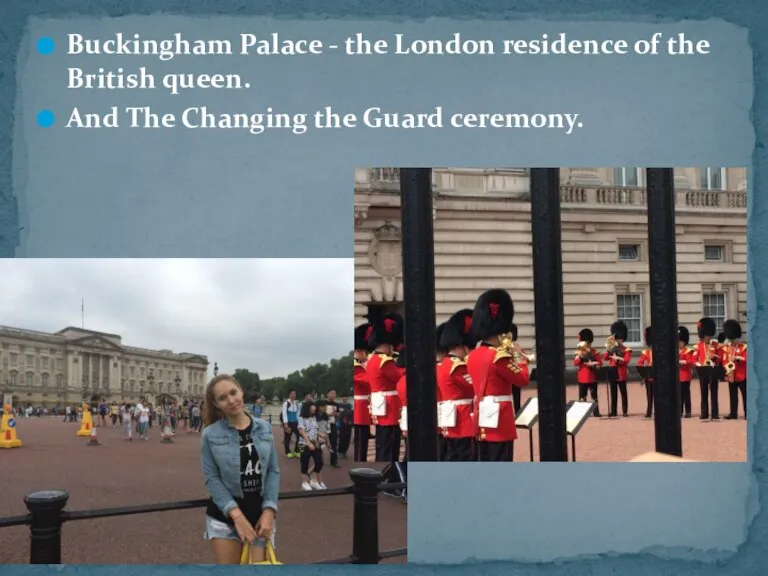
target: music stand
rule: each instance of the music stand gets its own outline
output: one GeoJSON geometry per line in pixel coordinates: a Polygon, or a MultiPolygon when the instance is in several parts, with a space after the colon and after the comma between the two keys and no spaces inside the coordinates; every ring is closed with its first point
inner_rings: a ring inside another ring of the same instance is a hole
{"type": "Polygon", "coordinates": [[[593,413],[595,408],[595,403],[589,402],[569,401],[566,406],[566,431],[571,439],[571,461],[575,463],[575,451],[576,453],[575,439],[576,435],[593,413]]]}
{"type": "Polygon", "coordinates": [[[647,385],[650,380],[651,380],[653,376],[652,372],[653,372],[652,366],[635,366],[635,368],[641,378],[641,379],[645,381],[647,385]]]}
{"type": "Polygon", "coordinates": [[[607,404],[606,408],[608,416],[610,419],[611,409],[611,397],[610,382],[615,382],[618,378],[618,371],[617,367],[611,366],[601,366],[597,368],[597,374],[598,380],[602,380],[606,383],[607,397],[607,404]]]}
{"type": "Polygon", "coordinates": [[[707,378],[711,383],[716,377],[718,381],[725,380],[725,367],[717,365],[713,366],[698,366],[694,365],[693,368],[696,370],[697,376],[701,381],[702,377],[707,378]]]}
{"type": "Polygon", "coordinates": [[[515,423],[517,429],[524,429],[528,431],[529,437],[530,461],[534,463],[534,455],[532,430],[535,424],[537,423],[539,415],[538,408],[538,397],[530,397],[521,408],[516,418],[515,423]]]}

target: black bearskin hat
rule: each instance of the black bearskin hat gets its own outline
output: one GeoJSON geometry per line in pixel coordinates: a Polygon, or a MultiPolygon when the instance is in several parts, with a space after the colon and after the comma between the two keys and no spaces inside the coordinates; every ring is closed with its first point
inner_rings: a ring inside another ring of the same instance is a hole
{"type": "Polygon", "coordinates": [[[628,328],[626,324],[622,321],[616,321],[611,325],[610,330],[611,334],[616,338],[622,340],[626,340],[628,336],[628,328]]]}
{"type": "Polygon", "coordinates": [[[447,351],[462,346],[473,348],[475,344],[472,340],[472,319],[473,311],[469,309],[462,309],[451,316],[446,323],[440,339],[440,347],[447,351]]]}
{"type": "Polygon", "coordinates": [[[683,342],[686,345],[688,345],[690,338],[689,330],[684,326],[679,326],[678,331],[678,340],[683,342]]]}
{"type": "Polygon", "coordinates": [[[740,339],[742,336],[742,330],[741,326],[739,322],[735,320],[726,320],[724,324],[724,330],[725,338],[729,340],[740,339]]]}
{"type": "Polygon", "coordinates": [[[355,328],[355,339],[354,350],[361,350],[370,351],[369,344],[368,345],[369,338],[373,330],[372,324],[365,323],[355,328]]]}
{"type": "Polygon", "coordinates": [[[471,328],[472,338],[475,342],[503,334],[508,333],[514,316],[514,306],[510,296],[505,290],[494,289],[484,292],[478,299],[473,310],[471,328]]]}
{"type": "Polygon", "coordinates": [[[700,319],[697,325],[697,333],[699,338],[702,338],[706,336],[713,337],[716,335],[716,323],[710,318],[706,317],[700,319]]]}
{"type": "Polygon", "coordinates": [[[518,328],[516,324],[513,322],[510,326],[510,331],[512,338],[513,341],[517,341],[518,337],[518,328]]]}
{"type": "Polygon", "coordinates": [[[578,334],[579,341],[583,341],[591,344],[594,340],[594,335],[591,329],[586,328],[586,329],[581,330],[578,334]]]}
{"type": "Polygon", "coordinates": [[[438,353],[447,354],[448,349],[442,345],[442,335],[444,332],[447,323],[441,323],[436,329],[435,341],[436,345],[436,350],[438,353]]]}
{"type": "Polygon", "coordinates": [[[652,330],[651,326],[647,326],[649,327],[646,327],[644,333],[645,341],[648,346],[652,346],[653,343],[652,338],[652,330]]]}
{"type": "Polygon", "coordinates": [[[725,342],[726,338],[726,336],[724,332],[720,332],[717,337],[717,340],[719,344],[723,344],[725,342]]]}
{"type": "Polygon", "coordinates": [[[403,343],[404,333],[404,322],[402,316],[395,313],[385,314],[385,316],[373,324],[373,329],[369,337],[369,344],[372,350],[383,344],[388,344],[396,348],[403,343]]]}

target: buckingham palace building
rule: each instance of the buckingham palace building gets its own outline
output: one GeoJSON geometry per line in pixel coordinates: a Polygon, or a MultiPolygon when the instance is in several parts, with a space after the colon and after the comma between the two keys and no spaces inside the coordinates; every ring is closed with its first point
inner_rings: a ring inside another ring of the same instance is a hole
{"type": "Polygon", "coordinates": [[[51,334],[18,328],[0,326],[0,389],[4,398],[11,397],[13,404],[53,407],[79,403],[94,397],[104,398],[108,402],[137,402],[143,395],[151,402],[158,403],[165,399],[186,399],[202,400],[207,379],[208,360],[206,356],[188,353],[175,353],[169,350],[153,350],[122,345],[122,336],[71,327],[51,334]]]}
{"type": "MultiPolygon", "coordinates": [[[[560,168],[563,287],[567,352],[575,348],[578,330],[591,328],[597,346],[608,336],[610,324],[619,318],[629,325],[629,347],[642,348],[643,328],[650,324],[650,310],[645,169],[630,167],[613,168],[560,168]]],[[[529,170],[513,168],[493,169],[435,168],[432,181],[436,300],[436,319],[439,324],[460,308],[472,308],[477,297],[488,288],[507,289],[513,298],[520,342],[525,348],[534,345],[534,315],[529,170]]],[[[713,317],[720,331],[726,318],[737,319],[746,331],[747,273],[747,172],[745,168],[674,168],[675,183],[678,321],[695,335],[697,321],[703,316],[713,317]]],[[[398,168],[362,168],[355,170],[354,195],[355,233],[355,325],[385,312],[404,312],[403,301],[398,168]]]]}

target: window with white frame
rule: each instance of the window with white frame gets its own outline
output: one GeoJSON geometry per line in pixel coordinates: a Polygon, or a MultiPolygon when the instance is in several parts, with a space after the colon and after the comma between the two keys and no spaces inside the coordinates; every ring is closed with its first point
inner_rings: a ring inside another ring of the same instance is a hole
{"type": "Polygon", "coordinates": [[[619,245],[619,252],[618,256],[620,261],[638,261],[640,256],[640,246],[636,244],[623,243],[619,245]]]}
{"type": "Polygon", "coordinates": [[[718,167],[703,167],[699,168],[700,184],[700,188],[704,190],[725,190],[725,169],[718,167]]]}
{"type": "Polygon", "coordinates": [[[615,186],[626,187],[637,187],[641,186],[641,169],[633,167],[622,167],[618,168],[614,168],[614,176],[613,180],[615,186]]]}
{"type": "Polygon", "coordinates": [[[703,316],[713,319],[716,325],[716,335],[723,331],[723,326],[727,317],[726,298],[726,294],[721,292],[703,293],[703,316]]]}
{"type": "Polygon", "coordinates": [[[709,245],[705,245],[705,261],[723,261],[724,257],[724,247],[721,245],[707,244],[709,245]]]}
{"type": "Polygon", "coordinates": [[[628,335],[627,342],[636,343],[642,342],[642,298],[640,294],[617,294],[617,319],[624,322],[628,328],[628,335]]]}

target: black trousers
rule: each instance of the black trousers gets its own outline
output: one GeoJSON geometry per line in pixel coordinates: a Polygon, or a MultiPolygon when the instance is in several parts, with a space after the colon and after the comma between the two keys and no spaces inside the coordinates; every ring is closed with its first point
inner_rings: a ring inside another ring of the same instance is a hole
{"type": "Polygon", "coordinates": [[[475,448],[475,443],[473,438],[449,438],[444,440],[446,448],[445,455],[443,460],[449,462],[468,462],[474,460],[475,448]]]}
{"type": "Polygon", "coordinates": [[[287,455],[293,451],[290,449],[291,439],[295,434],[296,440],[294,446],[293,452],[298,452],[298,443],[300,436],[298,430],[298,422],[293,423],[288,423],[289,431],[284,432],[284,440],[285,454],[287,455]]]}
{"type": "Polygon", "coordinates": [[[654,388],[654,384],[653,380],[648,380],[645,382],[646,390],[647,404],[647,408],[645,416],[649,418],[652,417],[653,411],[654,388]]]}
{"type": "Polygon", "coordinates": [[[700,379],[701,401],[701,419],[705,419],[710,417],[710,407],[711,409],[711,418],[715,419],[719,418],[719,405],[718,396],[719,382],[717,378],[711,378],[705,377],[700,379]]]}
{"type": "Polygon", "coordinates": [[[339,434],[338,450],[339,454],[344,454],[345,456],[349,449],[352,437],[352,425],[346,423],[341,426],[339,434]]]}
{"type": "Polygon", "coordinates": [[[398,460],[400,449],[402,433],[399,425],[385,426],[377,425],[375,438],[376,456],[376,462],[394,462],[398,460]]]}
{"type": "Polygon", "coordinates": [[[521,388],[517,386],[514,386],[512,391],[513,401],[513,405],[516,416],[520,410],[521,406],[521,388]]]}
{"type": "Polygon", "coordinates": [[[618,392],[621,394],[622,406],[622,414],[626,416],[628,413],[628,406],[627,381],[611,381],[610,385],[611,403],[609,415],[612,416],[617,416],[618,392]]]}
{"type": "Polygon", "coordinates": [[[681,382],[681,397],[682,411],[686,416],[690,416],[692,411],[691,398],[691,381],[681,382]]]}
{"type": "Polygon", "coordinates": [[[366,462],[367,460],[370,433],[370,429],[369,425],[354,425],[354,453],[353,460],[356,462],[366,462]]]}
{"type": "Polygon", "coordinates": [[[446,457],[447,449],[447,441],[442,434],[438,434],[438,461],[445,461],[446,457]]]}
{"type": "Polygon", "coordinates": [[[594,417],[600,417],[599,405],[598,398],[598,384],[596,383],[584,384],[579,383],[579,401],[587,401],[587,392],[589,392],[592,400],[595,404],[594,417]]]}
{"type": "Polygon", "coordinates": [[[300,466],[301,474],[306,475],[308,474],[310,460],[312,460],[314,465],[314,473],[320,473],[323,467],[322,450],[318,448],[314,450],[309,450],[306,446],[302,446],[300,454],[300,466]]]}
{"type": "Polygon", "coordinates": [[[335,423],[330,426],[329,440],[330,444],[330,464],[333,468],[338,466],[338,450],[339,434],[337,426],[336,427],[335,423]]]}
{"type": "Polygon", "coordinates": [[[738,403],[739,391],[741,394],[744,414],[746,418],[747,411],[746,398],[746,380],[742,381],[734,382],[729,382],[730,416],[736,418],[738,415],[738,403]]]}
{"type": "Polygon", "coordinates": [[[478,442],[477,444],[478,460],[482,462],[508,462],[513,461],[513,455],[514,441],[510,442],[478,442]]]}

